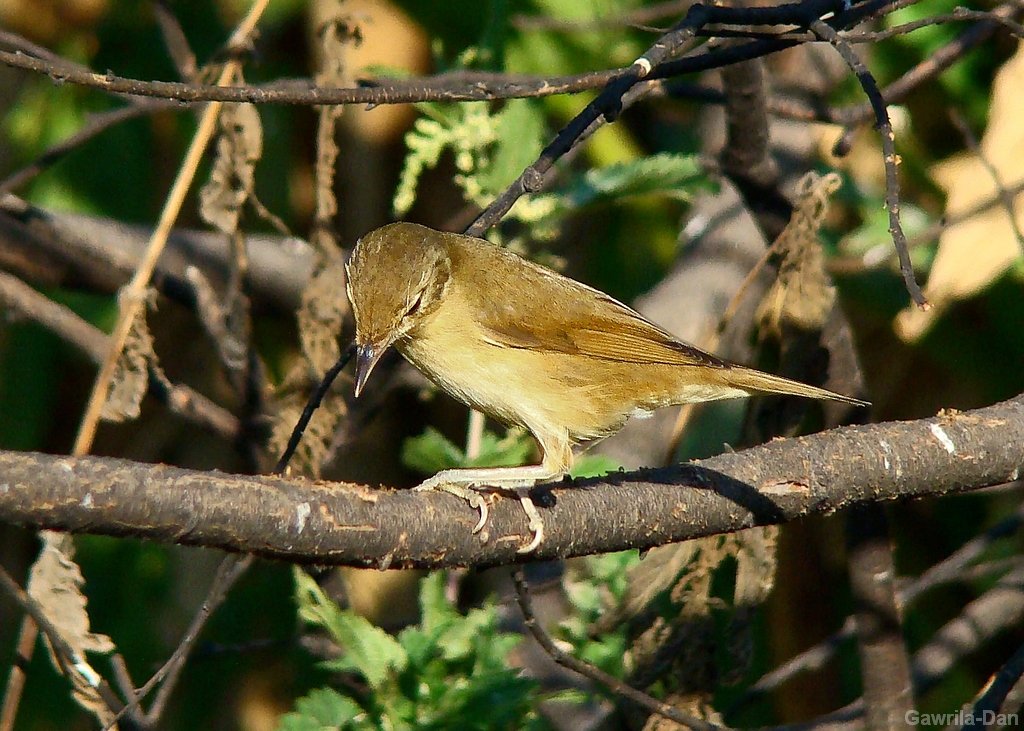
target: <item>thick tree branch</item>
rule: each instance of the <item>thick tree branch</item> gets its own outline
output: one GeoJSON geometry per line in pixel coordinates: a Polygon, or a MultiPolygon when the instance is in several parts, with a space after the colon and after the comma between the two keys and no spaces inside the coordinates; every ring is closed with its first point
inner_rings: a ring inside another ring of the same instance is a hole
{"type": "MultiPolygon", "coordinates": [[[[471,534],[476,514],[452,496],[269,477],[243,477],[107,459],[0,452],[0,520],[60,530],[135,537],[248,552],[300,562],[385,567],[485,566],[512,563],[528,529],[516,500],[497,500],[483,534],[471,534]]],[[[530,560],[580,555],[656,545],[834,511],[852,504],[971,490],[1019,479],[1024,463],[1024,395],[999,404],[965,413],[944,413],[928,419],[843,428],[799,439],[783,440],[673,468],[612,475],[534,492],[538,500],[549,497],[545,513],[547,538],[530,560]]]]}

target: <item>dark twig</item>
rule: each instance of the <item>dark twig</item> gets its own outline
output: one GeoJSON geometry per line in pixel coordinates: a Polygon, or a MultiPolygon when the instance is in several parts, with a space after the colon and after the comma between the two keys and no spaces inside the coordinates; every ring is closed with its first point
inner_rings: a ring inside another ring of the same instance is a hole
{"type": "MultiPolygon", "coordinates": [[[[282,82],[261,86],[219,86],[125,78],[112,73],[100,74],[63,60],[55,60],[26,52],[16,45],[17,51],[0,50],[0,63],[49,76],[59,83],[67,82],[124,96],[145,96],[172,99],[188,104],[211,101],[306,105],[343,104],[394,104],[427,101],[477,101],[546,96],[584,91],[603,87],[632,69],[615,69],[561,77],[526,76],[457,72],[429,78],[405,80],[364,80],[361,88],[321,88],[311,85],[308,80],[282,82]]],[[[714,50],[697,56],[672,61],[644,76],[650,78],[661,78],[695,72],[767,55],[796,45],[800,41],[769,38],[714,50]]],[[[711,21],[720,23],[801,25],[840,4],[831,0],[815,0],[770,8],[733,9],[710,6],[701,10],[711,14],[711,21]]],[[[867,0],[836,16],[830,21],[838,27],[849,27],[880,12],[890,12],[901,5],[890,0],[867,0]]]]}
{"type": "Polygon", "coordinates": [[[112,726],[122,716],[138,709],[141,701],[159,684],[160,688],[149,711],[144,715],[144,726],[155,727],[159,722],[168,699],[173,691],[188,655],[213,612],[219,607],[232,587],[253,563],[253,555],[227,555],[218,568],[207,595],[172,655],[156,673],[140,688],[134,692],[133,697],[120,711],[108,727],[112,726]]]}
{"type": "Polygon", "coordinates": [[[886,206],[889,216],[889,231],[896,248],[905,285],[913,301],[924,310],[929,308],[928,302],[916,281],[906,239],[899,219],[899,185],[897,169],[899,159],[895,152],[894,135],[885,102],[872,75],[851,46],[843,41],[832,27],[822,21],[814,21],[810,26],[810,30],[823,40],[831,43],[858,79],[873,108],[878,128],[881,136],[886,179],[886,206]]]}
{"type": "Polygon", "coordinates": [[[2,706],[0,710],[0,731],[13,731],[26,679],[26,670],[34,653],[38,632],[38,627],[30,615],[24,614],[20,625],[16,649],[16,659],[12,664],[5,689],[2,706]]]}
{"type": "Polygon", "coordinates": [[[517,566],[511,572],[517,603],[523,615],[525,625],[536,641],[555,662],[587,678],[604,687],[613,694],[627,699],[649,711],[697,731],[718,731],[723,728],[679,711],[670,705],[660,701],[612,676],[596,667],[574,657],[557,646],[553,639],[539,623],[533,608],[524,570],[517,566]]]}
{"type": "MultiPolygon", "coordinates": [[[[970,570],[968,566],[980,556],[996,541],[1014,534],[1024,522],[1024,504],[1015,514],[1008,516],[981,534],[968,541],[953,553],[901,588],[898,594],[899,603],[904,606],[911,604],[926,592],[938,586],[957,580],[970,570]]],[[[740,705],[760,695],[774,690],[801,673],[816,670],[824,666],[833,656],[843,642],[854,635],[856,628],[852,615],[845,622],[840,630],[761,677],[747,692],[740,705]]]]}
{"type": "Polygon", "coordinates": [[[323,378],[311,395],[305,407],[290,436],[287,446],[274,469],[273,474],[284,474],[290,461],[313,414],[319,406],[337,376],[346,365],[355,353],[355,344],[353,341],[343,352],[336,363],[325,373],[323,378]]]}
{"type": "Polygon", "coordinates": [[[198,74],[198,65],[196,57],[178,20],[171,10],[163,0],[155,0],[153,4],[154,14],[168,53],[182,79],[188,81],[196,81],[198,74]]]}
{"type": "Polygon", "coordinates": [[[52,146],[34,160],[0,181],[0,197],[21,187],[71,152],[108,129],[121,123],[176,106],[172,100],[150,99],[152,100],[136,99],[130,105],[93,115],[88,120],[78,131],[52,146]]]}
{"type": "Polygon", "coordinates": [[[1024,255],[1024,236],[1017,222],[1015,201],[1014,196],[1005,186],[1001,175],[995,165],[983,152],[975,134],[962,114],[954,108],[950,108],[949,115],[952,123],[956,126],[969,150],[974,154],[993,180],[997,190],[997,194],[1005,210],[1019,247],[1024,255]]]}
{"type": "Polygon", "coordinates": [[[966,605],[960,614],[941,627],[914,655],[913,668],[915,690],[920,694],[926,693],[944,678],[963,658],[1008,629],[1019,625],[1024,616],[1024,568],[1017,568],[1002,576],[992,588],[966,605]]]}
{"type": "Polygon", "coordinates": [[[698,4],[692,6],[684,18],[654,44],[627,69],[610,81],[603,91],[560,131],[541,153],[538,159],[524,170],[511,185],[482,212],[464,232],[470,236],[479,236],[501,219],[524,194],[539,191],[545,175],[559,158],[573,148],[586,130],[600,119],[613,121],[621,111],[623,96],[635,85],[649,75],[654,68],[673,55],[683,51],[692,42],[695,29],[707,24],[709,15],[705,6],[698,4]]]}
{"type": "MultiPolygon", "coordinates": [[[[107,335],[67,308],[47,298],[15,277],[0,271],[0,303],[46,328],[87,355],[95,363],[100,364],[108,348],[107,335]]],[[[238,436],[241,429],[238,419],[227,410],[187,386],[173,383],[154,368],[149,369],[149,386],[151,392],[173,412],[192,421],[232,443],[238,436]]]]}
{"type": "Polygon", "coordinates": [[[970,715],[970,721],[963,726],[964,731],[981,731],[986,728],[985,719],[999,713],[1004,702],[1016,683],[1024,676],[1024,646],[1021,646],[988,682],[975,702],[970,715]]]}
{"type": "MultiPolygon", "coordinates": [[[[1001,24],[1021,11],[1017,2],[1008,2],[994,8],[990,13],[990,18],[974,24],[963,31],[957,38],[940,48],[887,86],[883,93],[886,103],[891,104],[902,101],[914,90],[930,79],[934,78],[964,57],[967,52],[989,39],[1000,28],[1001,24]]],[[[832,121],[842,124],[849,128],[859,126],[876,115],[871,101],[865,104],[839,111],[832,121]]],[[[844,137],[850,135],[848,130],[844,137]]]]}

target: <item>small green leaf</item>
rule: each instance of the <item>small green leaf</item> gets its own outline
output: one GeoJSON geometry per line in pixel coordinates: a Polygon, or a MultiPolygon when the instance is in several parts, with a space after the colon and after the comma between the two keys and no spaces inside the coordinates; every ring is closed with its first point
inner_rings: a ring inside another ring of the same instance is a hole
{"type": "Polygon", "coordinates": [[[432,474],[441,470],[462,466],[466,460],[463,451],[432,427],[427,427],[423,434],[408,438],[404,441],[401,454],[402,463],[408,468],[423,474],[432,474]]]}
{"type": "Polygon", "coordinates": [[[592,170],[572,180],[561,192],[545,196],[555,198],[555,211],[573,210],[602,203],[613,202],[624,197],[647,195],[661,195],[681,200],[688,200],[695,190],[706,189],[711,186],[697,156],[671,153],[660,153],[651,156],[592,170]]]}
{"type": "Polygon", "coordinates": [[[403,671],[409,660],[404,650],[396,639],[355,612],[342,610],[328,598],[308,574],[296,567],[294,572],[300,617],[303,621],[326,629],[345,654],[340,658],[326,663],[331,669],[360,672],[372,688],[379,688],[393,673],[403,671]]]}
{"type": "Polygon", "coordinates": [[[355,702],[330,688],[313,689],[309,694],[296,700],[294,711],[281,716],[276,727],[278,731],[329,731],[346,726],[364,712],[355,702]]]}
{"type": "Polygon", "coordinates": [[[516,179],[524,169],[536,160],[542,148],[542,141],[545,130],[544,119],[539,104],[527,99],[511,99],[506,104],[498,116],[497,139],[496,149],[490,164],[487,168],[481,171],[478,177],[484,192],[489,195],[496,195],[516,179]]]}
{"type": "Polygon", "coordinates": [[[534,447],[530,435],[520,429],[510,429],[506,436],[499,439],[493,432],[485,431],[481,438],[479,455],[472,459],[467,459],[463,450],[432,427],[427,427],[423,434],[405,439],[401,456],[404,466],[424,474],[433,474],[441,470],[464,467],[487,467],[518,466],[524,464],[533,452],[534,447]]]}

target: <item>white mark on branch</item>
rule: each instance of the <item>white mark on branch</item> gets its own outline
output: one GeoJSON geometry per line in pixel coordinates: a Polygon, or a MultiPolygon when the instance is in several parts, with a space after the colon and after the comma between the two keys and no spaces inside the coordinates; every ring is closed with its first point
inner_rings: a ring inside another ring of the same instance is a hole
{"type": "Polygon", "coordinates": [[[91,492],[87,492],[80,502],[81,506],[87,509],[92,508],[94,504],[93,496],[92,496],[91,492]]]}
{"type": "Polygon", "coordinates": [[[884,440],[880,440],[880,444],[883,449],[884,453],[883,458],[883,463],[886,470],[891,469],[891,463],[889,459],[889,455],[892,451],[891,447],[887,441],[883,439],[884,440]]]}
{"type": "Polygon", "coordinates": [[[73,465],[65,461],[60,461],[56,463],[58,468],[70,474],[74,473],[73,465]]]}
{"type": "Polygon", "coordinates": [[[942,445],[949,454],[954,454],[956,450],[954,443],[940,425],[934,423],[929,426],[931,432],[942,445]]]}
{"type": "Polygon", "coordinates": [[[641,76],[645,77],[651,72],[652,68],[652,64],[645,56],[641,56],[633,62],[634,66],[641,66],[641,76]]]}
{"type": "Polygon", "coordinates": [[[308,502],[302,502],[296,508],[296,518],[295,523],[297,532],[301,534],[304,529],[311,512],[311,508],[308,502]]]}

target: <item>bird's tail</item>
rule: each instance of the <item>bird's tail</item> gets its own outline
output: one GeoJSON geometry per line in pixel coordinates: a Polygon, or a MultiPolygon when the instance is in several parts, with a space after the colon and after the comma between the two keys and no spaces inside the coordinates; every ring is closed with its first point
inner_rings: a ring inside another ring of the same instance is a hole
{"type": "Polygon", "coordinates": [[[800,396],[810,398],[838,401],[858,406],[870,406],[870,402],[851,397],[782,377],[752,369],[743,367],[733,367],[726,372],[726,380],[730,386],[752,392],[762,392],[800,396]]]}

